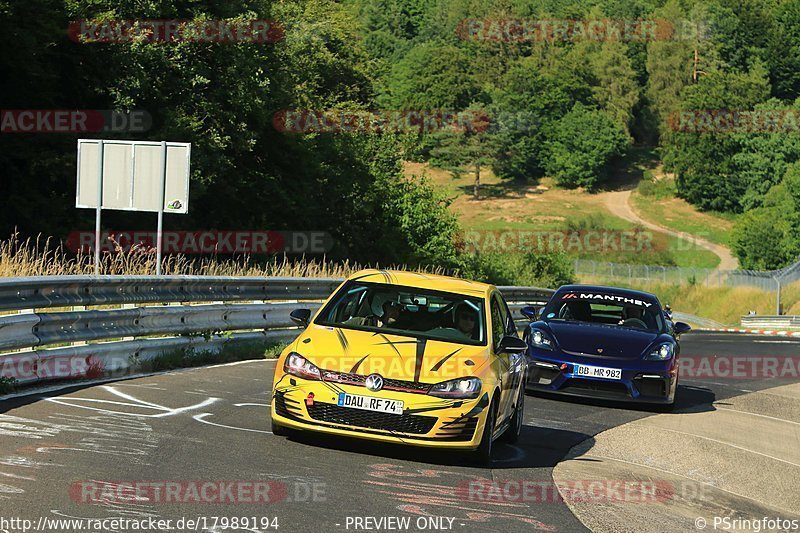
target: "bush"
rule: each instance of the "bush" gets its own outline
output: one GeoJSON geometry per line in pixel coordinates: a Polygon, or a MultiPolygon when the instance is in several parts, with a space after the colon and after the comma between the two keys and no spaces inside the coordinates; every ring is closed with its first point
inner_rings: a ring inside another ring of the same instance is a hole
{"type": "Polygon", "coordinates": [[[785,212],[776,207],[755,208],[743,214],[737,221],[731,233],[731,248],[738,258],[743,269],[770,270],[780,268],[789,264],[797,254],[796,242],[793,237],[792,224],[785,212]]]}
{"type": "Polygon", "coordinates": [[[591,189],[606,181],[608,177],[610,164],[614,158],[621,156],[625,151],[628,142],[628,138],[623,128],[605,113],[577,103],[555,126],[553,138],[548,144],[549,157],[547,163],[547,170],[555,179],[558,184],[565,187],[585,187],[591,189]]]}
{"type": "Polygon", "coordinates": [[[575,282],[575,273],[571,262],[563,252],[518,252],[506,253],[492,252],[465,256],[463,269],[458,273],[463,277],[497,285],[510,285],[533,286],[552,288],[575,282]]]}

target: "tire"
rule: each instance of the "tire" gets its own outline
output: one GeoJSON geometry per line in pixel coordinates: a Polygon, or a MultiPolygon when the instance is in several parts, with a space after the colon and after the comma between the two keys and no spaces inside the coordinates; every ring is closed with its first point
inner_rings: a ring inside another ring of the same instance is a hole
{"type": "Polygon", "coordinates": [[[491,458],[493,446],[492,436],[494,428],[496,424],[496,403],[492,402],[490,405],[479,446],[471,455],[473,460],[477,465],[484,466],[488,466],[491,462],[491,458]]]}
{"type": "Polygon", "coordinates": [[[284,426],[278,424],[272,419],[271,426],[272,435],[284,437],[289,435],[289,429],[284,426]]]}
{"type": "Polygon", "coordinates": [[[515,444],[519,439],[524,421],[524,409],[525,391],[524,382],[520,384],[520,390],[515,409],[510,422],[509,426],[501,437],[503,442],[510,444],[515,444]]]}

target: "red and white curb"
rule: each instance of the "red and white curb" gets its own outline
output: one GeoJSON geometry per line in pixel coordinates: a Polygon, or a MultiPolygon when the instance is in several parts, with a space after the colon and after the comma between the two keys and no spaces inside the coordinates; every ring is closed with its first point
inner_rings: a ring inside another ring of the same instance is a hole
{"type": "Polygon", "coordinates": [[[699,332],[719,332],[736,333],[779,336],[800,337],[800,331],[770,330],[740,329],[736,328],[693,328],[692,331],[699,332]]]}

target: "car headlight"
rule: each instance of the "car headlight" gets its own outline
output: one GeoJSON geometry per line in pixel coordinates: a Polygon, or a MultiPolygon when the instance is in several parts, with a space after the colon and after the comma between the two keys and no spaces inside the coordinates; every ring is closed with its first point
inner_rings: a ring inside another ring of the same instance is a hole
{"type": "Polygon", "coordinates": [[[443,398],[470,399],[478,398],[482,389],[482,383],[480,379],[476,377],[470,377],[468,378],[461,378],[443,382],[433,385],[428,393],[430,395],[443,398]]]}
{"type": "Polygon", "coordinates": [[[645,360],[654,360],[661,361],[668,360],[672,358],[674,354],[674,344],[670,343],[663,343],[659,345],[645,357],[645,360]]]}
{"type": "Polygon", "coordinates": [[[284,366],[284,372],[293,375],[307,379],[314,379],[318,380],[321,378],[319,368],[317,367],[302,356],[292,351],[286,358],[284,366]]]}
{"type": "Polygon", "coordinates": [[[529,338],[531,343],[534,347],[549,350],[553,350],[553,341],[546,333],[541,330],[537,329],[532,329],[529,338]]]}

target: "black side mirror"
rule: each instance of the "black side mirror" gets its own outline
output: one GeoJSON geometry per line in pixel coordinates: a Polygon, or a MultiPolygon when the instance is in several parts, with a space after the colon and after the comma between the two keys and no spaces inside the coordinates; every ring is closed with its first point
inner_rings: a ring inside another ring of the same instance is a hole
{"type": "Polygon", "coordinates": [[[687,324],[683,322],[675,322],[673,327],[675,334],[679,335],[687,332],[691,330],[693,328],[687,324]]]}
{"type": "Polygon", "coordinates": [[[526,342],[516,337],[512,336],[504,336],[501,340],[498,349],[498,353],[518,353],[525,352],[528,346],[526,342]]]}
{"type": "Polygon", "coordinates": [[[539,314],[539,310],[537,307],[528,305],[522,308],[520,312],[524,317],[532,321],[537,321],[539,314]]]}
{"type": "Polygon", "coordinates": [[[307,327],[310,321],[311,315],[311,309],[295,309],[290,313],[290,317],[293,322],[298,325],[303,327],[307,327]]]}

